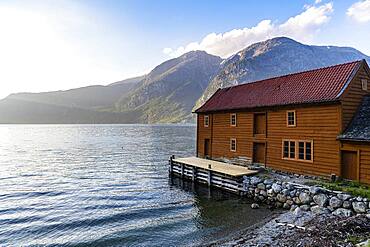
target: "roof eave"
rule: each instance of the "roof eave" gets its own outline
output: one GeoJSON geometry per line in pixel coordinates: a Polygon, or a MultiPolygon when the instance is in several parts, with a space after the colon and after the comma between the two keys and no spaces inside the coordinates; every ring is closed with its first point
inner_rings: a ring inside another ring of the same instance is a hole
{"type": "Polygon", "coordinates": [[[205,111],[197,111],[193,113],[209,113],[220,112],[237,111],[248,110],[265,108],[282,107],[302,106],[314,105],[329,104],[339,104],[341,100],[337,99],[333,99],[335,100],[316,101],[305,102],[297,103],[282,104],[274,105],[263,106],[247,107],[236,108],[220,109],[205,111]]]}
{"type": "Polygon", "coordinates": [[[337,140],[344,141],[360,142],[363,142],[370,143],[370,139],[356,138],[344,138],[338,137],[337,140]]]}

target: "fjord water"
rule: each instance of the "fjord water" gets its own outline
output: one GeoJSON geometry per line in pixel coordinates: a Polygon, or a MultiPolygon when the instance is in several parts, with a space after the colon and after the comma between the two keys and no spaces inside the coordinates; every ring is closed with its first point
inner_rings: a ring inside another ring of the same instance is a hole
{"type": "Polygon", "coordinates": [[[0,246],[182,246],[201,245],[229,235],[261,220],[271,214],[267,209],[251,210],[248,202],[237,197],[201,186],[169,178],[167,162],[169,155],[184,156],[195,155],[195,126],[189,125],[0,125],[0,246]]]}

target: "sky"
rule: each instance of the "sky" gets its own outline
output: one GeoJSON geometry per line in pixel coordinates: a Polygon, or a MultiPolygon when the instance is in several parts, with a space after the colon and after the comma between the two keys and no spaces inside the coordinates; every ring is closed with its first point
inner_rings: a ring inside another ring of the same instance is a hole
{"type": "Polygon", "coordinates": [[[286,36],[307,44],[349,46],[353,47],[370,56],[370,0],[339,0],[335,1],[315,0],[279,0],[208,0],[199,1],[193,0],[125,0],[118,1],[104,0],[39,0],[17,1],[0,0],[0,99],[12,93],[23,92],[38,92],[67,89],[98,84],[104,85],[127,78],[145,74],[162,62],[192,50],[204,50],[209,53],[225,58],[254,43],[278,36],[286,36]]]}

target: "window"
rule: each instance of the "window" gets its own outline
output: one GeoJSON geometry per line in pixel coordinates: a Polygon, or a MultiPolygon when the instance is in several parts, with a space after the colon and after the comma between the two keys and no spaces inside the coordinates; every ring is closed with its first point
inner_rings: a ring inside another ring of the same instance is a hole
{"type": "Polygon", "coordinates": [[[283,140],[282,149],[282,158],[285,159],[303,161],[313,162],[313,141],[289,140],[283,140]]]}
{"type": "Polygon", "coordinates": [[[233,138],[231,139],[230,140],[230,151],[235,152],[236,152],[236,140],[237,139],[233,138]]]}
{"type": "Polygon", "coordinates": [[[290,141],[289,144],[289,158],[291,159],[295,159],[295,152],[296,154],[295,145],[295,141],[290,141]]]}
{"type": "Polygon", "coordinates": [[[289,141],[284,141],[283,144],[283,158],[289,158],[289,141]]]}
{"type": "Polygon", "coordinates": [[[234,113],[235,114],[231,114],[230,117],[230,125],[235,127],[237,123],[235,122],[237,121],[236,118],[236,114],[234,113]]]}
{"type": "Polygon", "coordinates": [[[362,84],[362,89],[366,91],[368,90],[368,84],[367,79],[363,79],[361,80],[362,84]]]}
{"type": "Polygon", "coordinates": [[[204,127],[208,127],[209,125],[209,117],[210,116],[206,115],[204,117],[204,127]]]}
{"type": "Polygon", "coordinates": [[[287,126],[290,127],[295,127],[296,125],[296,115],[295,113],[297,112],[293,111],[287,111],[287,126]]]}

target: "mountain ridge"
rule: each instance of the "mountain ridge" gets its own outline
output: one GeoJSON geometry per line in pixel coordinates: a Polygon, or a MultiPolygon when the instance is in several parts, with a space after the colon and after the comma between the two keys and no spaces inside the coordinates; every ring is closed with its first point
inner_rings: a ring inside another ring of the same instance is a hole
{"type": "Polygon", "coordinates": [[[370,57],[351,47],[323,46],[307,45],[285,37],[278,37],[253,44],[225,59],[209,54],[204,51],[193,51],[186,53],[179,57],[168,60],[158,65],[148,74],[119,81],[105,86],[95,85],[67,90],[38,93],[22,93],[12,94],[0,101],[0,123],[160,123],[191,122],[195,121],[191,111],[199,107],[219,88],[242,84],[264,79],[361,59],[366,59],[369,63],[370,57]]]}

